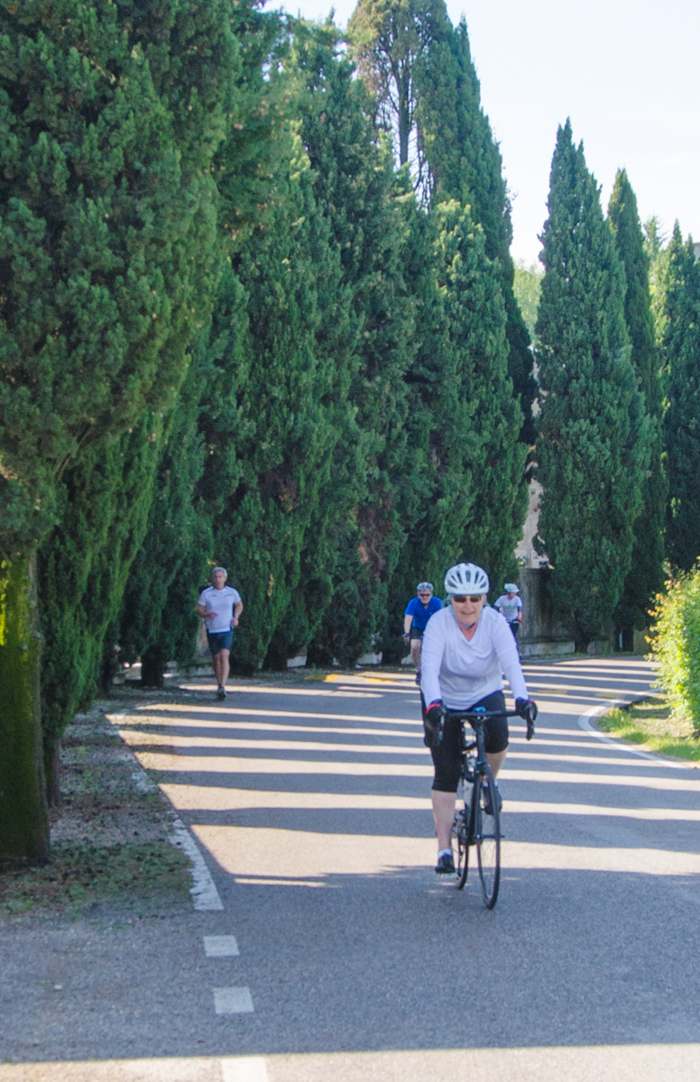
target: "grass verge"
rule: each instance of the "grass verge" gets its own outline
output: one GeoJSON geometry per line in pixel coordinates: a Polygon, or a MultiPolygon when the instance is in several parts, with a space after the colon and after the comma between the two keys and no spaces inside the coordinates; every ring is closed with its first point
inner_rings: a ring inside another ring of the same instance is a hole
{"type": "Polygon", "coordinates": [[[43,866],[7,867],[0,875],[0,916],[35,915],[60,915],[75,918],[104,907],[117,904],[123,908],[147,909],[164,904],[169,908],[176,899],[185,902],[190,881],[188,860],[183,853],[166,842],[116,844],[106,847],[65,841],[54,845],[49,863],[43,866]]]}
{"type": "Polygon", "coordinates": [[[605,732],[636,745],[644,750],[688,761],[700,761],[700,741],[694,733],[693,722],[672,717],[670,708],[664,696],[657,695],[623,708],[616,708],[597,720],[598,727],[605,732]]]}
{"type": "Polygon", "coordinates": [[[182,907],[191,908],[189,859],[169,841],[174,813],[154,783],[146,777],[131,751],[126,747],[106,716],[113,704],[96,704],[88,713],[76,715],[61,741],[61,805],[51,810],[52,856],[47,864],[6,864],[0,867],[0,918],[57,917],[77,918],[96,911],[128,910],[144,914],[157,910],[172,913],[182,907]]]}

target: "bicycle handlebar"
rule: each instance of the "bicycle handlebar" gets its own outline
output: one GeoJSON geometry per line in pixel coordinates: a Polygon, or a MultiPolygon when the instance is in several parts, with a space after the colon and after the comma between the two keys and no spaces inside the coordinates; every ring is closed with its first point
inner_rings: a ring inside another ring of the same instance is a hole
{"type": "Polygon", "coordinates": [[[445,710],[445,716],[462,720],[488,720],[494,718],[521,717],[517,711],[457,711],[446,709],[445,710]]]}

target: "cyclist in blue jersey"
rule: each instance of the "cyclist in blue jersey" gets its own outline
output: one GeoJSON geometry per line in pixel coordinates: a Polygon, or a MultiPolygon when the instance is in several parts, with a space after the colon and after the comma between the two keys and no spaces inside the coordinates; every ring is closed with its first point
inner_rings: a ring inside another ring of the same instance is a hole
{"type": "Polygon", "coordinates": [[[426,581],[418,584],[415,597],[406,606],[404,617],[404,642],[410,643],[411,657],[417,670],[419,666],[422,637],[428,622],[433,614],[442,608],[440,600],[434,596],[434,589],[432,583],[426,581]]]}

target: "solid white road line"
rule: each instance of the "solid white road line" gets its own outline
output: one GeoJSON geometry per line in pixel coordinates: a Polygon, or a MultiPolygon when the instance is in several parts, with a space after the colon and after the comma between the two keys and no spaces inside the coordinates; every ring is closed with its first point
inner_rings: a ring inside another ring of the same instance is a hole
{"type": "Polygon", "coordinates": [[[247,987],[230,987],[213,989],[216,1014],[252,1013],[254,1009],[251,993],[247,987]]]}
{"type": "Polygon", "coordinates": [[[603,742],[619,750],[623,750],[634,756],[645,759],[669,768],[685,770],[698,768],[693,764],[685,764],[674,762],[667,758],[634,748],[611,738],[594,727],[591,723],[590,718],[602,716],[614,707],[628,704],[617,701],[610,701],[600,706],[593,707],[583,713],[578,719],[579,727],[603,742]]]}
{"type": "Polygon", "coordinates": [[[224,907],[215,884],[207,867],[198,845],[180,818],[176,817],[173,821],[173,832],[171,836],[172,843],[178,847],[182,848],[190,860],[193,886],[190,890],[194,904],[194,909],[198,911],[222,911],[224,907]]]}
{"type": "MultiPolygon", "coordinates": [[[[223,906],[219,894],[196,841],[179,817],[174,817],[172,825],[172,831],[168,839],[173,845],[183,850],[190,860],[193,885],[190,891],[196,911],[223,911],[223,906]]],[[[139,759],[129,750],[122,733],[119,733],[130,759],[133,754],[136,770],[131,774],[132,781],[139,792],[149,792],[156,791],[158,787],[148,775],[139,759]]],[[[104,716],[118,729],[120,723],[124,722],[128,714],[127,710],[104,716]]]]}
{"type": "Polygon", "coordinates": [[[239,951],[237,942],[235,937],[231,935],[225,935],[221,936],[203,936],[205,953],[207,957],[224,957],[239,956],[239,951]]]}

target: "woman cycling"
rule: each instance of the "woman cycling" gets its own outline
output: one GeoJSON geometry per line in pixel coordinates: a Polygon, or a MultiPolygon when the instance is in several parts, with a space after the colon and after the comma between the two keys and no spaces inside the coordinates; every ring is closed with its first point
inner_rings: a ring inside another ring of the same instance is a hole
{"type": "MultiPolygon", "coordinates": [[[[424,704],[425,743],[430,747],[435,769],[432,791],[432,802],[438,845],[437,873],[455,873],[450,841],[461,765],[461,722],[448,717],[440,734],[443,710],[465,711],[480,708],[486,711],[506,711],[503,689],[503,672],[507,676],[517,711],[528,723],[528,739],[533,735],[537,706],[529,697],[513,636],[504,617],[485,604],[490,582],[484,570],[473,564],[461,563],[447,570],[444,585],[450,604],[432,617],[423,635],[421,693],[424,704]]],[[[485,747],[487,759],[495,778],[505,759],[508,745],[508,725],[505,716],[488,719],[485,728],[485,747]]],[[[490,797],[500,802],[500,793],[490,797]]]]}

